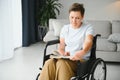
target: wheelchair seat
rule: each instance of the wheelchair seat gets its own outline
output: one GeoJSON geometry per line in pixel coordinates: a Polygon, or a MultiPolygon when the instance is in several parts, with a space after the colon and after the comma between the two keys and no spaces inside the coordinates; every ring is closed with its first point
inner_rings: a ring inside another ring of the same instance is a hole
{"type": "MultiPolygon", "coordinates": [[[[78,63],[77,75],[71,78],[71,80],[106,80],[106,72],[107,68],[106,70],[106,64],[104,60],[100,58],[96,58],[96,47],[97,37],[101,35],[98,34],[94,36],[93,40],[93,44],[91,50],[90,59],[87,61],[82,62],[78,61],[77,65],[78,63]]],[[[51,54],[47,55],[46,56],[47,47],[51,45],[59,43],[59,40],[54,40],[47,42],[47,43],[45,47],[44,51],[43,66],[45,62],[47,59],[49,59],[49,58],[51,54]]],[[[38,80],[38,78],[40,74],[40,72],[37,76],[36,80],[38,80]]],[[[42,69],[41,67],[40,69],[42,69]]]]}

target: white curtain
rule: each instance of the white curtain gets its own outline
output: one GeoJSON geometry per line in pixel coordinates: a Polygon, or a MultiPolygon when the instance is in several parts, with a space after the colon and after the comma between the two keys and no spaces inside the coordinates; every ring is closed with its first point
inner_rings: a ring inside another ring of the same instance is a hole
{"type": "Polygon", "coordinates": [[[21,12],[21,1],[19,0],[0,0],[0,11],[1,9],[0,14],[0,62],[4,60],[12,58],[14,54],[14,48],[19,47],[21,46],[22,42],[22,27],[21,12]]]}

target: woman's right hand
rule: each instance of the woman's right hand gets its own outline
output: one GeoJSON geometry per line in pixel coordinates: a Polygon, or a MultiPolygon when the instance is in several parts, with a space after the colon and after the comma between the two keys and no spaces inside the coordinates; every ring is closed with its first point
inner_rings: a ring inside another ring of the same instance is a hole
{"type": "Polygon", "coordinates": [[[70,56],[70,52],[66,52],[65,51],[64,56],[70,56]]]}

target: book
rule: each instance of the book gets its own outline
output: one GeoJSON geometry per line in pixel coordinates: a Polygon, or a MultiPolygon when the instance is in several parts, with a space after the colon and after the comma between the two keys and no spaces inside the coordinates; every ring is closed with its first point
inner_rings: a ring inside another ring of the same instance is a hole
{"type": "Polygon", "coordinates": [[[58,58],[66,59],[70,59],[71,56],[66,56],[60,55],[58,51],[54,51],[53,51],[51,56],[50,54],[50,58],[57,58],[60,59],[58,58]]]}
{"type": "MultiPolygon", "coordinates": [[[[53,51],[51,55],[50,54],[50,58],[58,59],[62,58],[63,59],[70,59],[71,56],[66,56],[60,55],[58,51],[53,51]]],[[[84,62],[87,60],[81,59],[77,61],[84,62]]]]}

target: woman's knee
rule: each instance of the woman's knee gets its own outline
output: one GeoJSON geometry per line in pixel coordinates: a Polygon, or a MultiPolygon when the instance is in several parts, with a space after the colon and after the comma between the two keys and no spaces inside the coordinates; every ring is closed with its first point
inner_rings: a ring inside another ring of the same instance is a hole
{"type": "Polygon", "coordinates": [[[56,64],[57,67],[64,66],[65,66],[65,64],[66,60],[62,59],[59,59],[56,64]]]}
{"type": "Polygon", "coordinates": [[[71,70],[76,71],[77,67],[77,66],[76,62],[71,61],[69,60],[59,59],[56,64],[57,68],[62,69],[73,69],[71,70]]]}
{"type": "Polygon", "coordinates": [[[45,65],[48,65],[55,64],[55,60],[53,59],[47,59],[49,60],[45,61],[45,65]]]}

